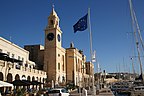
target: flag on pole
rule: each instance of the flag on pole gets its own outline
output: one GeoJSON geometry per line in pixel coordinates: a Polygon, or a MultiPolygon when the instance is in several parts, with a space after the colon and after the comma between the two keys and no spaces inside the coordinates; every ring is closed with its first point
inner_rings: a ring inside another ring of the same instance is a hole
{"type": "Polygon", "coordinates": [[[74,32],[75,33],[78,31],[83,31],[87,29],[87,20],[88,14],[85,15],[85,16],[79,19],[77,23],[73,26],[74,32]]]}

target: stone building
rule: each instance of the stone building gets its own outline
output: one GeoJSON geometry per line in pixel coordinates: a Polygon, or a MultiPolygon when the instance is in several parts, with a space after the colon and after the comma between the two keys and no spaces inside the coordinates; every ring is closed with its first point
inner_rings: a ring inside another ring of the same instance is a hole
{"type": "Polygon", "coordinates": [[[40,45],[26,45],[25,44],[24,49],[28,50],[30,54],[29,55],[29,60],[30,60],[36,63],[36,68],[40,70],[43,70],[44,60],[44,46],[40,45]]]}
{"type": "Polygon", "coordinates": [[[1,37],[0,38],[0,80],[3,81],[11,82],[15,80],[20,80],[24,79],[32,81],[35,80],[39,82],[40,82],[44,83],[47,76],[45,71],[41,70],[37,70],[35,67],[35,62],[30,61],[29,58],[29,52],[13,43],[1,37]]]}
{"type": "Polygon", "coordinates": [[[83,86],[83,84],[88,87],[89,79],[92,75],[92,73],[93,67],[89,67],[89,72],[87,68],[86,68],[89,64],[89,66],[93,66],[93,64],[91,63],[86,64],[86,57],[81,50],[79,50],[76,48],[75,48],[73,43],[71,43],[69,48],[63,48],[62,45],[62,32],[59,25],[59,18],[53,7],[52,11],[48,17],[48,24],[45,29],[45,36],[44,41],[45,39],[44,50],[42,46],[43,45],[26,45],[24,48],[30,52],[30,60],[35,61],[39,69],[42,69],[47,73],[47,78],[49,83],[50,82],[54,81],[55,85],[57,85],[69,83],[74,83],[74,85],[83,86]],[[84,83],[85,81],[85,85],[84,83]],[[87,85],[86,83],[87,81],[87,85]],[[43,65],[43,68],[42,67],[43,65]]]}
{"type": "MultiPolygon", "coordinates": [[[[89,79],[92,75],[92,74],[90,75],[88,70],[87,72],[87,69],[88,63],[86,67],[86,56],[84,55],[82,50],[79,50],[73,46],[70,46],[70,48],[67,48],[66,51],[66,56],[67,70],[66,69],[67,75],[67,83],[74,83],[74,84],[79,86],[88,87],[89,85],[89,79]]],[[[75,45],[73,44],[71,43],[71,45],[75,45]]],[[[90,66],[91,66],[91,65],[89,62],[90,66]]]]}
{"type": "MultiPolygon", "coordinates": [[[[90,86],[92,86],[92,81],[94,77],[94,66],[91,62],[87,62],[85,63],[86,69],[86,74],[89,74],[89,77],[88,82],[90,83],[86,83],[90,86]]],[[[94,80],[95,82],[95,79],[94,80]]],[[[94,84],[95,84],[95,83],[94,82],[94,84]]]]}

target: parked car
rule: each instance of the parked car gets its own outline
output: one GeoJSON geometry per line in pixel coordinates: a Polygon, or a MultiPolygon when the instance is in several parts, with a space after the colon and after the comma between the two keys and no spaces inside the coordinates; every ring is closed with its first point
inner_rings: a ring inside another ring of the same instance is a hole
{"type": "Polygon", "coordinates": [[[53,88],[55,89],[51,89],[48,93],[48,96],[69,96],[70,95],[66,89],[62,88],[53,88]]]}

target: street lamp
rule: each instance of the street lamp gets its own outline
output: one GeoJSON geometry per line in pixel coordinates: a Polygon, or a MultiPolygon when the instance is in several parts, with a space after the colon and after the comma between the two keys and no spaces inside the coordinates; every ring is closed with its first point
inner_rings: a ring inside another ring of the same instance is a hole
{"type": "MultiPolygon", "coordinates": [[[[79,83],[78,81],[79,87],[79,92],[80,96],[81,96],[81,92],[80,83],[80,73],[79,75],[80,71],[80,67],[79,65],[78,72],[78,79],[79,83]]],[[[76,60],[77,60],[77,59],[76,58],[76,60]]]]}
{"type": "Polygon", "coordinates": [[[93,91],[93,95],[95,96],[96,95],[95,91],[96,93],[94,82],[94,67],[93,65],[92,72],[92,79],[93,91]]]}

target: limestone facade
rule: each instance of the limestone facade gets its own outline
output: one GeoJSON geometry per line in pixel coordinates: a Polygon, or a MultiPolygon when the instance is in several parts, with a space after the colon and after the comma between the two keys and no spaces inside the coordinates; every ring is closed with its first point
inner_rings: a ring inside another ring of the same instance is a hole
{"type": "Polygon", "coordinates": [[[17,62],[12,62],[5,60],[0,60],[0,80],[5,81],[11,82],[17,79],[21,79],[19,80],[26,79],[32,81],[32,80],[36,80],[40,82],[45,82],[46,76],[47,78],[46,72],[43,72],[45,71],[35,69],[35,63],[29,60],[29,52],[13,43],[1,37],[0,38],[0,53],[4,53],[8,55],[11,58],[16,59],[22,61],[21,63],[17,62]]]}
{"type": "Polygon", "coordinates": [[[36,68],[40,70],[43,70],[44,60],[44,46],[40,45],[25,45],[24,48],[25,49],[29,52],[29,59],[34,62],[36,63],[36,68]]]}
{"type": "Polygon", "coordinates": [[[56,85],[69,83],[73,83],[74,85],[87,87],[87,86],[91,85],[88,83],[93,82],[90,80],[93,74],[92,73],[94,67],[92,63],[87,63],[86,60],[86,56],[82,53],[84,52],[75,48],[73,43],[71,43],[69,48],[66,48],[66,49],[62,47],[62,32],[59,26],[59,18],[53,7],[51,14],[50,14],[48,18],[48,24],[45,29],[45,39],[44,37],[45,42],[44,46],[40,45],[26,45],[25,44],[24,49],[9,41],[1,37],[0,38],[0,52],[5,53],[11,58],[14,58],[22,61],[21,65],[20,63],[8,62],[4,60],[0,60],[0,80],[11,82],[15,80],[16,79],[21,79],[25,78],[28,80],[36,80],[40,82],[45,82],[46,77],[49,83],[50,82],[54,81],[55,86],[56,85]]]}
{"type": "MultiPolygon", "coordinates": [[[[36,62],[36,64],[43,64],[43,69],[47,74],[47,81],[50,82],[54,81],[54,84],[57,85],[69,83],[73,83],[74,85],[81,86],[85,86],[85,87],[89,85],[89,79],[92,75],[90,71],[92,71],[91,67],[88,68],[91,70],[87,71],[89,69],[85,68],[88,66],[88,63],[86,67],[86,57],[81,50],[79,50],[76,48],[75,48],[73,43],[71,43],[69,48],[63,48],[62,45],[62,32],[59,25],[59,18],[53,7],[52,11],[48,17],[48,24],[45,29],[45,36],[44,41],[45,39],[44,49],[40,47],[42,45],[26,45],[25,48],[27,50],[30,52],[30,57],[32,61],[36,62]],[[39,55],[41,56],[38,56],[39,55]]],[[[89,66],[91,66],[94,64],[90,63],[89,62],[89,66]]],[[[36,65],[39,66],[41,65],[36,65]]]]}

